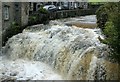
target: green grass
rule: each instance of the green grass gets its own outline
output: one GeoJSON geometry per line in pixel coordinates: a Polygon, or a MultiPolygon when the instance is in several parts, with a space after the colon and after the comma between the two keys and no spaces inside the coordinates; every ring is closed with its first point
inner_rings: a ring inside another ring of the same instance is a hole
{"type": "Polygon", "coordinates": [[[115,2],[118,1],[116,2],[120,1],[120,0],[88,0],[88,2],[115,2]]]}
{"type": "Polygon", "coordinates": [[[102,2],[102,0],[87,0],[90,2],[102,2]]]}

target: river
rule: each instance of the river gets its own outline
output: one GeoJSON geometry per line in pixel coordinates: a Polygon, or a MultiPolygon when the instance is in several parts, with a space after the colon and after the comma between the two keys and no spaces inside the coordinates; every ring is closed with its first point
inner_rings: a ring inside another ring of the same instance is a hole
{"type": "Polygon", "coordinates": [[[0,75],[1,79],[7,78],[9,77],[20,80],[29,80],[27,79],[34,80],[85,80],[120,80],[119,64],[111,62],[109,58],[108,57],[107,48],[108,50],[107,45],[101,43],[98,39],[98,37],[104,38],[104,37],[101,33],[100,29],[96,27],[96,16],[94,15],[90,15],[88,16],[84,16],[73,18],[62,19],[56,20],[52,20],[48,25],[44,25],[40,24],[28,27],[21,33],[16,35],[9,39],[7,43],[3,48],[3,53],[1,57],[0,55],[0,75]]]}

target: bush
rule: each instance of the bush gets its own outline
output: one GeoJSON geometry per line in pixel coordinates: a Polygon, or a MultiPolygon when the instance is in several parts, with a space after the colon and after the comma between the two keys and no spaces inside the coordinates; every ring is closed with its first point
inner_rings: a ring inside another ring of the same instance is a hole
{"type": "Polygon", "coordinates": [[[10,29],[12,33],[13,31],[13,34],[15,34],[19,32],[20,28],[19,24],[15,22],[12,22],[11,27],[10,25],[11,29],[10,29]]]}
{"type": "Polygon", "coordinates": [[[43,14],[48,14],[48,11],[42,7],[40,7],[40,9],[38,11],[43,14]]]}
{"type": "Polygon", "coordinates": [[[118,8],[117,4],[119,3],[113,2],[109,2],[111,3],[107,3],[101,6],[96,12],[97,17],[97,21],[98,27],[102,29],[103,30],[105,26],[105,25],[109,18],[111,13],[113,13],[114,10],[115,12],[118,8]]]}
{"type": "Polygon", "coordinates": [[[103,40],[99,38],[101,42],[102,42],[108,45],[110,49],[111,53],[110,51],[110,57],[112,57],[116,61],[120,63],[120,49],[119,51],[120,47],[120,11],[119,13],[120,9],[119,10],[120,6],[120,2],[116,3],[108,3],[98,9],[97,14],[96,12],[98,23],[98,27],[99,27],[101,28],[104,35],[105,35],[105,39],[103,40]]]}
{"type": "Polygon", "coordinates": [[[45,24],[49,22],[49,12],[45,9],[43,7],[39,7],[41,8],[36,12],[35,12],[29,16],[29,25],[40,24],[41,23],[45,24]]]}
{"type": "Polygon", "coordinates": [[[31,25],[37,22],[38,20],[38,16],[36,15],[31,15],[33,16],[29,16],[29,25],[31,25]]]}
{"type": "Polygon", "coordinates": [[[10,27],[7,28],[2,34],[2,46],[4,46],[8,39],[12,37],[14,35],[20,32],[20,28],[19,24],[15,23],[17,22],[12,22],[10,26],[10,27]]]}

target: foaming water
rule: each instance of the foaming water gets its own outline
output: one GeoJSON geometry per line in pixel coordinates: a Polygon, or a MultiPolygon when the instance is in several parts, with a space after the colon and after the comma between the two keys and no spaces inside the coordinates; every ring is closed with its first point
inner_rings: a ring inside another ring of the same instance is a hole
{"type": "Polygon", "coordinates": [[[102,35],[101,34],[100,29],[90,29],[78,28],[74,26],[70,26],[54,24],[49,25],[51,26],[43,26],[41,29],[39,25],[35,27],[37,28],[32,27],[24,30],[23,33],[17,35],[10,38],[5,47],[3,52],[8,58],[12,59],[16,59],[20,58],[22,59],[26,59],[26,58],[31,60],[40,61],[50,65],[53,69],[59,72],[64,78],[64,79],[79,80],[94,80],[98,79],[99,80],[110,79],[114,80],[119,79],[119,69],[118,64],[112,63],[106,60],[105,55],[106,47],[107,46],[99,42],[98,37],[102,35]],[[46,27],[48,28],[43,28],[46,27]],[[111,67],[114,66],[113,68],[111,67]]]}

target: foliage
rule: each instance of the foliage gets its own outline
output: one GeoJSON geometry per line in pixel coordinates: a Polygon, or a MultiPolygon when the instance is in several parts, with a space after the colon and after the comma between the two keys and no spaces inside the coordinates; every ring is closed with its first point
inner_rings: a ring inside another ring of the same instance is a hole
{"type": "Polygon", "coordinates": [[[39,12],[43,14],[47,14],[49,12],[47,10],[42,7],[40,7],[39,12]]]}
{"type": "Polygon", "coordinates": [[[11,27],[11,31],[16,34],[16,32],[17,34],[20,28],[19,24],[15,22],[12,22],[11,27]]]}
{"type": "Polygon", "coordinates": [[[120,6],[120,2],[116,3],[108,3],[103,6],[100,7],[96,13],[98,21],[98,27],[99,27],[101,28],[104,35],[106,36],[104,40],[102,40],[99,38],[101,42],[102,42],[108,45],[110,49],[111,53],[110,51],[111,54],[109,55],[118,62],[120,63],[120,49],[119,51],[120,47],[120,11],[119,13],[120,9],[119,10],[120,6]]]}
{"type": "Polygon", "coordinates": [[[49,18],[49,14],[48,11],[41,6],[38,11],[34,13],[29,16],[29,25],[40,24],[40,23],[44,23],[48,22],[49,18]]]}
{"type": "Polygon", "coordinates": [[[12,22],[10,27],[7,28],[2,34],[2,45],[4,46],[7,40],[11,37],[16,34],[20,31],[20,27],[19,24],[15,23],[17,22],[12,22]]]}
{"type": "Polygon", "coordinates": [[[110,47],[112,52],[111,55],[111,57],[115,58],[119,63],[120,61],[120,22],[119,24],[120,20],[120,13],[116,13],[115,15],[115,12],[113,16],[112,14],[112,16],[108,22],[106,23],[105,28],[103,31],[106,36],[107,36],[106,41],[109,43],[107,43],[110,47]]]}
{"type": "Polygon", "coordinates": [[[113,14],[113,11],[117,11],[118,9],[118,4],[120,3],[113,2],[109,2],[111,3],[107,3],[102,6],[96,11],[97,18],[98,22],[97,20],[98,27],[99,27],[103,30],[105,26],[105,25],[109,18],[112,12],[113,14]]]}
{"type": "Polygon", "coordinates": [[[29,24],[33,24],[37,22],[38,20],[38,16],[36,15],[31,15],[33,16],[29,16],[29,24]]]}

